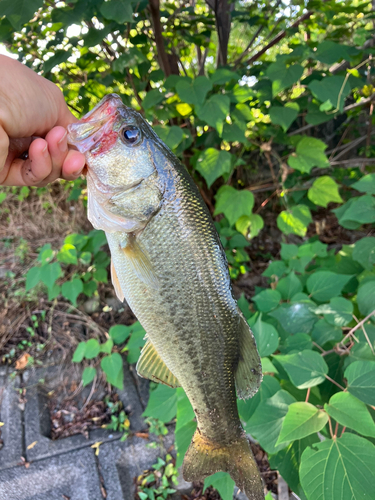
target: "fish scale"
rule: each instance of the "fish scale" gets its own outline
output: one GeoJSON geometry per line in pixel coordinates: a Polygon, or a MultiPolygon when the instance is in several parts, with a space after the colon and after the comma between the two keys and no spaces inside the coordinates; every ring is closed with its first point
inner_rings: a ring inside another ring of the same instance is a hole
{"type": "Polygon", "coordinates": [[[88,197],[89,217],[95,228],[105,230],[112,257],[113,283],[120,298],[124,297],[147,333],[147,341],[137,365],[139,375],[171,385],[181,385],[189,398],[197,419],[197,429],[184,459],[183,473],[186,480],[199,480],[219,470],[228,471],[239,486],[251,500],[264,499],[261,480],[237,412],[236,393],[244,398],[254,395],[261,381],[261,368],[254,338],[232,294],[226,258],[210,214],[187,170],[162,142],[139,114],[124,106],[118,96],[108,95],[80,122],[69,126],[69,141],[85,154],[88,168],[88,197]],[[133,143],[127,142],[125,130],[132,126],[133,143]],[[105,140],[110,132],[111,140],[105,140]]]}

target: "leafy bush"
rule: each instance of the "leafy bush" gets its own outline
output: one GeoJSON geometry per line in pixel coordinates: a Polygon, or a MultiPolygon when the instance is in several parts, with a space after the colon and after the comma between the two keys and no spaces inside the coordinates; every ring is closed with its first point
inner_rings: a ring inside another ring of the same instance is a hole
{"type": "MultiPolygon", "coordinates": [[[[155,131],[188,168],[212,214],[229,262],[231,278],[236,279],[252,269],[247,247],[267,232],[281,242],[280,260],[272,260],[262,275],[269,280],[269,287],[256,289],[251,308],[244,296],[238,301],[257,338],[265,375],[260,391],[250,401],[239,401],[239,413],[246,429],[269,454],[271,466],[278,469],[293,490],[303,498],[330,500],[349,490],[353,498],[370,498],[374,489],[375,328],[371,314],[375,307],[374,241],[375,201],[373,102],[375,94],[373,78],[373,11],[370,2],[319,0],[292,5],[276,2],[275,7],[263,2],[232,2],[230,15],[202,0],[179,5],[173,2],[121,2],[94,0],[55,4],[34,0],[24,9],[17,0],[0,4],[0,41],[20,60],[61,86],[69,106],[78,116],[90,110],[106,93],[115,92],[153,124],[155,131]],[[345,245],[329,232],[327,219],[354,244],[345,245]]],[[[86,235],[68,235],[59,251],[45,244],[26,276],[26,291],[47,291],[50,301],[61,295],[76,307],[81,293],[89,297],[98,293],[98,284],[107,280],[108,254],[102,249],[105,242],[102,232],[93,231],[86,235]]],[[[105,344],[92,339],[78,345],[73,361],[88,360],[83,382],[87,384],[95,377],[99,363],[112,385],[122,387],[122,352],[127,352],[127,361],[135,364],[144,341],[142,328],[137,323],[131,327],[117,326],[109,330],[105,344]]],[[[145,415],[164,424],[176,418],[177,467],[181,462],[197,423],[183,390],[153,385],[145,415]]],[[[233,485],[228,475],[220,473],[205,481],[216,486],[225,500],[231,498],[233,485]]],[[[81,202],[85,181],[77,180],[68,199],[81,202]]],[[[6,218],[8,189],[0,193],[1,214],[6,218]]],[[[28,187],[10,192],[21,201],[28,197],[28,187]]],[[[26,244],[20,246],[20,257],[27,259],[26,244]]],[[[260,244],[257,256],[265,260],[260,244]]]]}

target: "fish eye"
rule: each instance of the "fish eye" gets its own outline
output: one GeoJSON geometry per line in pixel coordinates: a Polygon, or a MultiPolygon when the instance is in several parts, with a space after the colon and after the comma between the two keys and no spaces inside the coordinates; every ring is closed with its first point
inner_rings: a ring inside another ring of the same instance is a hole
{"type": "Polygon", "coordinates": [[[134,145],[139,142],[140,136],[141,138],[141,133],[140,129],[134,126],[126,126],[121,130],[120,134],[123,141],[126,145],[134,145]]]}

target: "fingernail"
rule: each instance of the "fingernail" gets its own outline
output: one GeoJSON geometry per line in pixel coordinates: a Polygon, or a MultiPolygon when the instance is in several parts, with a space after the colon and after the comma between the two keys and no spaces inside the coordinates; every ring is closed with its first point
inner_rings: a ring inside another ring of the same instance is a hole
{"type": "Polygon", "coordinates": [[[48,146],[47,144],[42,151],[44,157],[48,158],[49,155],[48,146]]]}
{"type": "Polygon", "coordinates": [[[61,152],[66,152],[68,148],[67,146],[66,139],[67,135],[67,131],[66,130],[63,136],[57,143],[58,147],[61,152]]]}

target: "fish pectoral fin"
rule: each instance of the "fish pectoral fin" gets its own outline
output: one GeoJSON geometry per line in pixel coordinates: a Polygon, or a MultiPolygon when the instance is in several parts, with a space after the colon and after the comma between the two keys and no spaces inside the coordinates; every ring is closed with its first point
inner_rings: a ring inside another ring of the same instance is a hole
{"type": "Polygon", "coordinates": [[[253,396],[259,388],[262,378],[262,373],[261,362],[254,337],[252,332],[244,317],[241,314],[239,328],[239,360],[235,374],[235,381],[237,394],[240,399],[246,399],[253,396]]]}
{"type": "Polygon", "coordinates": [[[124,301],[124,294],[121,288],[121,286],[115,269],[112,259],[111,262],[111,273],[112,283],[114,287],[116,294],[119,300],[122,302],[124,301]]]}
{"type": "Polygon", "coordinates": [[[177,379],[165,364],[155,349],[154,345],[148,339],[142,350],[141,355],[136,366],[137,373],[142,377],[160,383],[162,383],[172,388],[181,387],[177,379]]]}
{"type": "Polygon", "coordinates": [[[141,246],[134,235],[129,235],[126,245],[122,249],[130,264],[136,276],[148,286],[156,290],[159,288],[159,280],[146,252],[141,246]]]}

